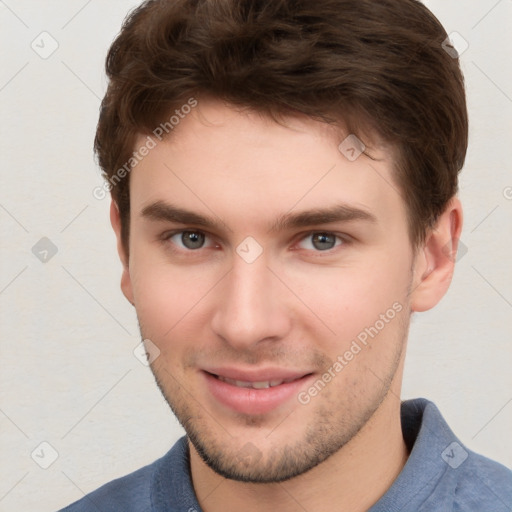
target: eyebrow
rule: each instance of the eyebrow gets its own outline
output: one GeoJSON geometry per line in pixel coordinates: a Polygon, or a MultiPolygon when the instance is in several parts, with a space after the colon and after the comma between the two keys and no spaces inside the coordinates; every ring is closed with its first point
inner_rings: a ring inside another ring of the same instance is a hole
{"type": "MultiPolygon", "coordinates": [[[[276,232],[322,224],[338,222],[363,221],[373,224],[377,224],[377,217],[369,211],[346,204],[336,204],[329,207],[313,209],[295,213],[288,212],[279,217],[269,228],[269,232],[276,232]]],[[[163,201],[157,201],[143,208],[141,216],[150,220],[171,222],[183,224],[192,224],[211,229],[220,230],[225,223],[212,216],[205,216],[183,208],[178,207],[163,201]]]]}

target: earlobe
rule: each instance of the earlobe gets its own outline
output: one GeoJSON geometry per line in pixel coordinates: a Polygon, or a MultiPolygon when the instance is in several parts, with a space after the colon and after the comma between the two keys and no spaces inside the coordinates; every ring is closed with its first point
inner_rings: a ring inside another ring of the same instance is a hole
{"type": "Polygon", "coordinates": [[[463,217],[461,204],[459,198],[453,197],[439,218],[434,228],[430,230],[423,246],[416,254],[414,264],[414,274],[411,295],[411,310],[417,312],[426,311],[432,308],[440,301],[447,291],[452,279],[455,263],[455,257],[462,228],[463,217]]]}
{"type": "Polygon", "coordinates": [[[117,244],[117,251],[123,267],[121,281],[121,290],[129,302],[134,305],[133,293],[131,279],[129,271],[129,257],[126,253],[122,238],[121,222],[120,212],[117,204],[112,198],[110,209],[110,216],[111,224],[116,236],[117,244]]]}

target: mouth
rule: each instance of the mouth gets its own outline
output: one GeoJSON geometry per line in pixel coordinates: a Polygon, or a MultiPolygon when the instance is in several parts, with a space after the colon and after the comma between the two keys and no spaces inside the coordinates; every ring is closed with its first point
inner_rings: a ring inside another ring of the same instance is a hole
{"type": "Polygon", "coordinates": [[[227,410],[248,415],[265,414],[289,405],[298,400],[299,392],[311,384],[315,374],[309,373],[291,376],[283,375],[279,378],[274,377],[265,379],[258,377],[258,379],[244,380],[225,376],[204,370],[200,372],[203,376],[206,384],[207,394],[216,406],[220,405],[223,410],[227,410]]]}
{"type": "Polygon", "coordinates": [[[285,383],[293,382],[311,374],[308,374],[297,377],[285,379],[277,379],[261,381],[247,381],[231,379],[223,376],[210,373],[213,377],[218,379],[231,385],[242,388],[263,389],[279,386],[285,383]]]}

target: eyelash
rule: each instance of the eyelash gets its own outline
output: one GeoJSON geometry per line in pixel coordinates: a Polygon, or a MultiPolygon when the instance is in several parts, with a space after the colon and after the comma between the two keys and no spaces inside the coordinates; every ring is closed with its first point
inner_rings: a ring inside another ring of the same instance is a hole
{"type": "MultiPolygon", "coordinates": [[[[203,247],[196,249],[186,249],[176,248],[176,245],[169,240],[176,235],[187,233],[193,233],[205,235],[206,239],[211,238],[209,234],[203,231],[194,229],[183,229],[170,232],[165,232],[160,238],[163,243],[170,246],[173,252],[185,254],[185,253],[190,254],[198,253],[206,247],[203,247]]],[[[327,256],[332,254],[336,249],[347,245],[351,242],[351,238],[347,235],[342,235],[328,231],[316,230],[301,234],[298,243],[314,235],[322,234],[323,235],[334,236],[336,239],[341,241],[341,244],[336,244],[333,248],[322,251],[312,249],[316,256],[320,256],[324,254],[327,256]]],[[[310,251],[308,248],[304,250],[310,251]]]]}

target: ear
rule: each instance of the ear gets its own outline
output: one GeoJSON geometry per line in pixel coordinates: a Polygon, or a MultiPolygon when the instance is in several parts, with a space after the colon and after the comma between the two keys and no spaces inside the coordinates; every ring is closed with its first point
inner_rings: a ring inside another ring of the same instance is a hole
{"type": "Polygon", "coordinates": [[[433,228],[428,232],[424,245],[416,252],[413,269],[413,279],[411,297],[411,310],[417,312],[425,311],[434,307],[446,293],[451,282],[454,270],[459,239],[462,229],[463,217],[462,208],[459,198],[453,197],[433,228]]]}
{"type": "Polygon", "coordinates": [[[129,302],[134,305],[132,285],[129,270],[129,258],[123,246],[121,232],[121,219],[119,209],[117,204],[112,198],[110,209],[110,216],[111,224],[116,236],[117,242],[117,249],[123,268],[121,280],[121,290],[129,302]]]}

